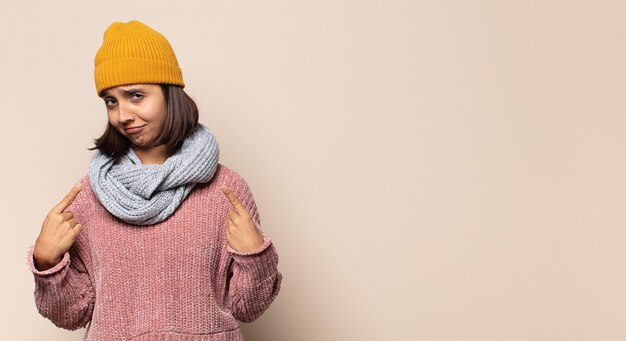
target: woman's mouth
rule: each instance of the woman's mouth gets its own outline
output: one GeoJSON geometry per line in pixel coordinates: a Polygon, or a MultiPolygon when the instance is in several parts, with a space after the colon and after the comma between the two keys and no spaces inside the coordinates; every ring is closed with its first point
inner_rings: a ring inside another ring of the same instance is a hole
{"type": "Polygon", "coordinates": [[[137,127],[133,127],[125,128],[126,133],[130,134],[134,134],[139,132],[142,131],[142,130],[144,126],[135,126],[137,127]]]}

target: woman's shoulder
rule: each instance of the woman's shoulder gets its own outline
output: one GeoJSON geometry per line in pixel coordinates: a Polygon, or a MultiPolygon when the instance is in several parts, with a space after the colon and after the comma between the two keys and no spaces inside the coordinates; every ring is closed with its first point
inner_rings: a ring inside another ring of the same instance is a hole
{"type": "MultiPolygon", "coordinates": [[[[207,183],[197,184],[196,190],[203,192],[219,191],[221,194],[220,186],[226,185],[235,191],[244,193],[250,191],[247,181],[244,178],[238,171],[222,163],[218,163],[216,170],[210,182],[207,183]]],[[[87,207],[94,203],[98,202],[90,182],[89,174],[87,173],[77,180],[84,186],[75,199],[83,203],[88,203],[87,207]]]]}
{"type": "Polygon", "coordinates": [[[225,184],[228,185],[247,185],[246,181],[240,173],[233,169],[219,162],[215,174],[210,182],[215,182],[219,185],[225,184]]]}
{"type": "Polygon", "coordinates": [[[82,184],[82,190],[78,193],[79,197],[81,195],[85,197],[95,197],[94,193],[93,192],[88,173],[78,179],[77,183],[78,182],[82,184]]]}
{"type": "MultiPolygon", "coordinates": [[[[241,174],[234,169],[222,163],[218,163],[214,175],[209,183],[228,184],[238,184],[245,183],[245,180],[241,174]]],[[[83,185],[83,190],[87,189],[89,193],[85,194],[93,194],[88,173],[87,173],[77,180],[83,185]]]]}
{"type": "Polygon", "coordinates": [[[241,193],[243,194],[250,191],[248,184],[242,175],[234,169],[219,162],[214,175],[208,183],[197,184],[196,189],[203,192],[217,192],[220,196],[222,195],[221,186],[225,185],[232,189],[236,193],[241,193]]]}
{"type": "Polygon", "coordinates": [[[76,181],[76,183],[80,183],[82,186],[81,190],[77,193],[72,202],[68,206],[67,210],[74,212],[76,214],[81,214],[85,212],[89,213],[93,212],[94,205],[97,203],[97,199],[93,191],[90,183],[88,174],[85,174],[76,181]]]}

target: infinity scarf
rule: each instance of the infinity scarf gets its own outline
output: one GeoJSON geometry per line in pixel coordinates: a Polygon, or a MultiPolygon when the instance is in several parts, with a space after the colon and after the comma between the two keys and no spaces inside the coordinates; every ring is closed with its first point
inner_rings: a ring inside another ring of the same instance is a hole
{"type": "Polygon", "coordinates": [[[131,147],[127,154],[116,161],[96,149],[89,166],[89,178],[91,186],[96,196],[104,207],[113,215],[133,225],[149,225],[161,222],[171,215],[191,191],[196,184],[209,182],[213,177],[217,169],[219,154],[219,144],[207,127],[199,123],[183,143],[182,147],[162,164],[143,164],[131,147]]]}

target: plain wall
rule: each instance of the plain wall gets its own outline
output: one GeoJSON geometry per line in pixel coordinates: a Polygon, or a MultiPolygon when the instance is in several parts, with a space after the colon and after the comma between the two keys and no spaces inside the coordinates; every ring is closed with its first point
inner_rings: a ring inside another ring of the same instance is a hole
{"type": "Polygon", "coordinates": [[[2,156],[0,214],[2,221],[0,316],[4,340],[81,340],[85,329],[72,332],[59,329],[37,313],[33,297],[34,281],[26,266],[26,248],[34,243],[46,214],[87,170],[94,138],[101,134],[107,121],[104,102],[96,96],[92,62],[107,26],[115,21],[141,20],[166,36],[174,48],[186,83],[185,90],[199,103],[200,116],[220,141],[222,162],[242,174],[250,184],[260,212],[263,228],[275,241],[284,278],[279,298],[259,320],[243,327],[247,340],[550,340],[625,340],[626,298],[626,176],[626,1],[569,1],[363,1],[104,1],[3,1],[0,12],[0,143],[2,156]]]}

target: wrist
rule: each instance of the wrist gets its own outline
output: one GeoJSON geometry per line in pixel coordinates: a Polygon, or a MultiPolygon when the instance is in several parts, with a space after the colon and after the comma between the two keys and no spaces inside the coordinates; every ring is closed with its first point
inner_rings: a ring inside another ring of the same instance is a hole
{"type": "Polygon", "coordinates": [[[232,253],[237,255],[244,256],[248,256],[257,254],[265,250],[271,243],[271,239],[267,236],[261,232],[261,243],[258,247],[242,248],[237,249],[232,247],[229,243],[227,246],[227,250],[232,253]]]}
{"type": "Polygon", "coordinates": [[[54,257],[50,258],[50,257],[41,256],[41,255],[37,253],[36,247],[33,253],[33,261],[36,268],[40,271],[44,271],[54,267],[55,266],[62,261],[63,257],[62,256],[54,257]]]}
{"type": "Polygon", "coordinates": [[[252,253],[258,251],[261,246],[263,246],[264,242],[263,236],[259,233],[254,239],[243,245],[242,244],[242,248],[235,250],[241,253],[252,253]]]}

